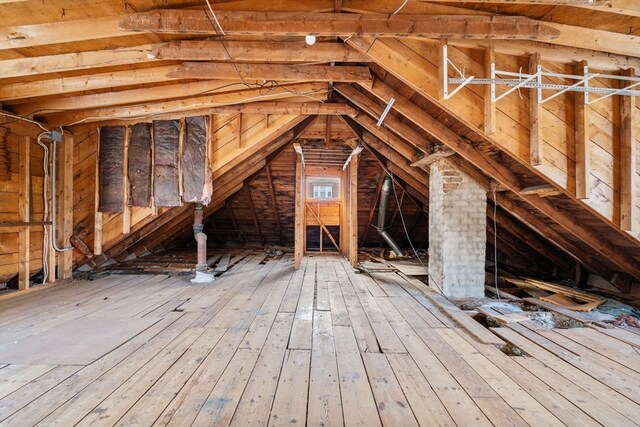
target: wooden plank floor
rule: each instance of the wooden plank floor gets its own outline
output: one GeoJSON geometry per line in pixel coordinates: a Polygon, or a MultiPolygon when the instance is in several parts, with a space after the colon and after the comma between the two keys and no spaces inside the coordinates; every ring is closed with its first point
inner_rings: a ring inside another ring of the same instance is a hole
{"type": "Polygon", "coordinates": [[[95,281],[64,285],[0,302],[0,342],[20,346],[34,345],[31,337],[49,334],[55,344],[57,331],[77,331],[76,341],[97,333],[91,326],[112,319],[113,328],[120,328],[124,319],[150,319],[149,326],[84,364],[78,364],[68,337],[59,337],[65,347],[50,347],[34,366],[14,360],[0,360],[0,425],[13,426],[135,425],[140,426],[249,426],[254,425],[469,426],[638,425],[640,421],[640,343],[620,329],[615,335],[590,328],[539,331],[531,324],[515,324],[489,331],[471,321],[459,320],[465,315],[427,291],[420,283],[391,272],[355,274],[341,257],[306,257],[300,270],[294,272],[292,258],[265,262],[262,255],[248,255],[211,284],[191,284],[186,277],[146,276],[107,276],[95,281]],[[509,356],[499,349],[502,339],[521,349],[526,356],[509,356]],[[88,326],[79,332],[78,324],[88,326]]]}

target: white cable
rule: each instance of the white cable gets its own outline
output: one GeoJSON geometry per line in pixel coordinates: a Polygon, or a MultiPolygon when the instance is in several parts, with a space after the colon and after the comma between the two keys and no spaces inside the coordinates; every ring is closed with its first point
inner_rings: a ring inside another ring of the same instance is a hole
{"type": "Polygon", "coordinates": [[[221,26],[221,25],[211,5],[209,0],[206,0],[206,2],[210,11],[212,14],[215,21],[223,36],[226,36],[226,34],[221,26]]]}
{"type": "Polygon", "coordinates": [[[50,131],[44,127],[43,126],[43,125],[38,122],[34,120],[19,116],[2,111],[0,111],[0,114],[9,117],[13,118],[18,120],[25,121],[35,124],[40,127],[43,131],[48,132],[50,131]]]}
{"type": "Polygon", "coordinates": [[[409,0],[405,0],[395,11],[392,15],[395,15],[400,12],[401,9],[407,4],[409,0]]]}
{"type": "Polygon", "coordinates": [[[497,236],[498,232],[497,231],[497,223],[496,219],[497,213],[497,207],[498,205],[496,197],[496,186],[494,186],[492,191],[493,193],[494,208],[493,217],[494,239],[494,284],[498,301],[502,300],[501,299],[500,294],[498,288],[498,263],[497,236]]]}

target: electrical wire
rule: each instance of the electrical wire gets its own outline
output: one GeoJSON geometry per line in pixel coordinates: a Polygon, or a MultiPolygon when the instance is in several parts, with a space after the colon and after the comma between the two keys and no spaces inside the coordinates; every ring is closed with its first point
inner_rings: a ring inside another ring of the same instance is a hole
{"type": "MultiPolygon", "coordinates": [[[[49,148],[42,142],[42,138],[49,132],[43,132],[37,136],[37,143],[42,147],[44,152],[43,159],[44,180],[43,181],[43,194],[44,206],[43,221],[46,222],[49,216],[48,201],[47,197],[49,177],[49,148]]],[[[49,236],[46,224],[43,228],[43,247],[42,251],[43,257],[43,284],[46,283],[49,276],[48,254],[49,244],[48,246],[49,236]]]]}
{"type": "MultiPolygon", "coordinates": [[[[390,165],[385,172],[392,178],[392,187],[398,210],[405,235],[414,255],[428,274],[428,269],[419,256],[411,239],[410,234],[406,226],[406,224],[395,186],[396,182],[390,165]]],[[[391,163],[393,163],[392,157],[393,155],[392,150],[393,146],[389,136],[389,131],[388,126],[384,125],[387,142],[389,149],[388,157],[391,163]]],[[[431,275],[427,274],[428,279],[436,288],[439,293],[443,296],[445,296],[442,288],[439,283],[431,277],[431,275]]]]}
{"type": "Polygon", "coordinates": [[[496,195],[496,186],[494,185],[492,189],[493,195],[494,206],[493,215],[494,242],[494,278],[495,282],[494,282],[497,298],[499,302],[501,300],[500,293],[498,287],[498,260],[497,237],[498,232],[497,229],[497,222],[496,218],[497,214],[497,207],[498,205],[496,195]]]}

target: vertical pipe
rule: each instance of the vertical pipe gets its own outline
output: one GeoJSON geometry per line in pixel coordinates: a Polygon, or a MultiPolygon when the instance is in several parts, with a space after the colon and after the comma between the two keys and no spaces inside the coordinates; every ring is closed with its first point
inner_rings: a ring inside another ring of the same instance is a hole
{"type": "Polygon", "coordinates": [[[208,267],[207,262],[207,235],[203,231],[203,205],[197,202],[194,209],[194,224],[193,226],[194,236],[197,243],[197,260],[196,271],[206,271],[208,267]]]}

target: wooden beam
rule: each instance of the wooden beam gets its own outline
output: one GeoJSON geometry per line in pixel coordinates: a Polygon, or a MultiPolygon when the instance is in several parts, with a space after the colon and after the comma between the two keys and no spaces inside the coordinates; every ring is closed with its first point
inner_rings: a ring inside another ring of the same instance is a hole
{"type": "Polygon", "coordinates": [[[208,61],[231,62],[293,63],[366,62],[366,57],[349,46],[342,43],[328,42],[318,42],[310,46],[301,41],[279,42],[229,41],[225,42],[206,40],[182,40],[170,42],[158,47],[154,54],[156,59],[190,61],[208,61]],[[229,60],[229,55],[233,60],[229,60]]]}
{"type": "Polygon", "coordinates": [[[177,66],[166,66],[136,69],[66,77],[15,83],[0,86],[0,97],[5,105],[16,104],[15,100],[51,95],[55,95],[109,88],[138,85],[176,80],[167,76],[170,71],[175,70],[177,66]]]}
{"type": "Polygon", "coordinates": [[[372,77],[368,67],[362,66],[338,66],[316,65],[272,64],[236,64],[208,62],[185,62],[169,73],[167,77],[181,79],[206,79],[241,80],[251,82],[255,81],[262,82],[266,80],[306,82],[312,81],[335,82],[357,82],[369,85],[372,81],[372,77]]]}
{"type": "MultiPolygon", "coordinates": [[[[484,90],[484,96],[483,100],[484,106],[484,132],[488,135],[495,133],[497,116],[496,111],[496,104],[493,100],[493,90],[492,85],[485,85],[484,90]]],[[[491,78],[492,74],[492,69],[494,69],[496,61],[495,56],[495,46],[490,46],[484,50],[484,68],[485,78],[491,78]]]]}
{"type": "Polygon", "coordinates": [[[295,168],[296,172],[295,191],[295,228],[294,251],[294,265],[295,269],[299,269],[301,267],[304,249],[305,230],[304,229],[304,210],[305,196],[304,169],[302,157],[302,154],[297,152],[295,168]]]}
{"type": "MultiPolygon", "coordinates": [[[[620,187],[620,228],[626,231],[635,232],[640,226],[640,219],[636,213],[640,198],[640,181],[638,177],[637,163],[639,154],[637,146],[635,126],[637,122],[636,115],[636,104],[635,97],[629,96],[622,96],[620,99],[620,139],[619,162],[618,166],[620,187]]],[[[633,77],[635,76],[635,69],[624,70],[623,75],[633,77]]],[[[624,81],[620,84],[626,84],[624,81]]]]}
{"type": "MultiPolygon", "coordinates": [[[[19,205],[18,207],[20,220],[26,223],[30,221],[31,180],[30,159],[31,138],[25,136],[19,147],[19,205]]],[[[27,290],[30,286],[30,227],[24,226],[19,230],[18,277],[18,290],[27,290]]]]}
{"type": "Polygon", "coordinates": [[[546,184],[542,184],[544,185],[539,185],[523,188],[520,192],[521,195],[536,195],[540,197],[545,197],[561,195],[562,193],[554,186],[546,184]]]}
{"type": "Polygon", "coordinates": [[[266,174],[268,182],[270,195],[272,203],[273,210],[275,215],[278,238],[280,245],[283,245],[283,240],[278,208],[277,203],[276,195],[274,189],[270,165],[266,165],[266,174]]]}
{"type": "Polygon", "coordinates": [[[617,72],[621,69],[632,67],[640,67],[640,58],[633,56],[623,55],[572,47],[554,45],[544,42],[507,40],[509,41],[496,40],[486,41],[478,40],[448,39],[449,45],[476,49],[493,47],[496,53],[517,56],[529,56],[535,53],[540,53],[544,61],[551,61],[563,64],[571,64],[585,60],[594,68],[605,71],[613,71],[617,72]]]}
{"type": "Polygon", "coordinates": [[[102,238],[103,214],[99,210],[100,178],[99,169],[100,155],[100,133],[98,130],[96,141],[95,179],[95,189],[94,194],[95,198],[94,213],[94,240],[93,249],[94,255],[102,255],[102,238]]]}
{"type": "Polygon", "coordinates": [[[100,38],[108,38],[131,35],[136,32],[120,29],[118,23],[129,15],[116,15],[114,16],[93,17],[89,19],[62,21],[48,23],[14,26],[0,28],[0,50],[25,48],[35,46],[75,42],[100,38]]]}
{"type": "MultiPolygon", "coordinates": [[[[300,102],[287,101],[285,96],[284,101],[264,101],[218,106],[209,108],[188,110],[184,112],[177,112],[161,113],[154,115],[154,119],[172,120],[187,117],[201,115],[232,114],[240,113],[262,115],[270,120],[266,127],[270,128],[276,120],[277,116],[286,115],[340,115],[353,116],[357,113],[354,108],[347,104],[342,103],[300,102]]],[[[132,120],[106,119],[101,121],[100,125],[125,126],[130,124],[132,120]]]]}
{"type": "Polygon", "coordinates": [[[349,165],[349,183],[350,187],[349,208],[349,231],[350,235],[349,240],[349,258],[351,266],[354,268],[358,265],[358,182],[359,154],[354,154],[349,165]]]}
{"type": "MultiPolygon", "coordinates": [[[[61,238],[61,247],[69,247],[71,244],[70,240],[73,233],[73,215],[74,211],[73,207],[74,173],[74,136],[65,132],[61,148],[60,158],[61,162],[60,168],[62,172],[59,187],[61,190],[61,196],[58,200],[60,221],[59,234],[61,238]]],[[[58,253],[59,276],[63,279],[67,279],[72,277],[73,262],[73,250],[58,253]]]]}
{"type": "MultiPolygon", "coordinates": [[[[424,15],[394,15],[392,20],[387,15],[369,14],[360,14],[264,12],[217,11],[216,16],[226,35],[262,35],[305,36],[311,33],[317,36],[337,37],[342,36],[435,38],[455,37],[473,39],[553,39],[560,35],[559,31],[550,28],[546,23],[516,16],[424,15]]],[[[201,10],[164,10],[163,9],[131,15],[122,20],[120,27],[127,31],[136,31],[164,33],[216,35],[218,30],[211,25],[210,19],[215,19],[208,11],[206,16],[201,10]]]]}
{"type": "Polygon", "coordinates": [[[246,88],[240,81],[214,80],[185,83],[116,91],[95,94],[61,97],[16,105],[12,107],[13,112],[19,115],[26,115],[35,112],[40,116],[49,112],[79,110],[93,108],[101,108],[126,104],[141,104],[153,101],[200,96],[204,94],[210,95],[235,91],[246,88]]]}
{"type": "Polygon", "coordinates": [[[248,202],[256,230],[259,236],[260,241],[262,245],[265,245],[265,240],[260,228],[259,221],[256,213],[254,204],[249,190],[247,184],[244,187],[244,193],[248,202]]]}
{"type": "MultiPolygon", "coordinates": [[[[383,100],[392,97],[396,98],[394,109],[427,132],[455,151],[464,159],[487,175],[493,178],[506,188],[518,194],[522,188],[517,177],[510,170],[494,159],[478,150],[471,144],[419,107],[380,81],[376,80],[371,92],[383,100]]],[[[519,195],[530,205],[554,221],[577,238],[593,248],[610,261],[636,278],[640,279],[640,263],[631,256],[623,252],[591,228],[582,226],[574,217],[567,213],[558,209],[546,199],[533,195],[519,195]]]]}
{"type": "MultiPolygon", "coordinates": [[[[541,122],[542,118],[541,89],[529,89],[529,132],[530,154],[530,163],[534,166],[539,166],[543,164],[544,158],[542,128],[541,122]]],[[[537,74],[541,69],[541,55],[537,53],[530,56],[529,61],[529,74],[537,74]]],[[[541,77],[535,81],[541,83],[541,77]]]]}
{"type": "MultiPolygon", "coordinates": [[[[584,200],[589,199],[590,185],[590,125],[589,112],[590,108],[586,102],[585,94],[581,92],[575,92],[574,97],[574,109],[575,121],[574,125],[575,151],[575,186],[576,198],[584,200]]],[[[575,75],[584,75],[588,70],[586,61],[582,61],[575,66],[575,75]]]]}
{"type": "Polygon", "coordinates": [[[166,116],[167,112],[180,117],[198,114],[208,114],[211,108],[226,104],[238,104],[248,100],[253,101],[257,98],[266,101],[292,97],[291,91],[303,93],[314,93],[317,100],[322,100],[326,95],[327,83],[303,83],[301,84],[283,84],[265,93],[260,89],[249,89],[211,95],[203,95],[184,99],[135,105],[86,110],[71,112],[46,114],[46,123],[53,125],[68,125],[72,123],[86,123],[122,119],[147,118],[151,116],[160,115],[166,116]]]}
{"type": "Polygon", "coordinates": [[[433,163],[437,161],[451,156],[455,154],[455,152],[451,150],[445,149],[447,150],[440,150],[433,153],[411,164],[412,167],[426,167],[433,163]]]}
{"type": "Polygon", "coordinates": [[[149,44],[145,45],[113,49],[49,55],[25,58],[11,59],[2,61],[2,70],[0,74],[0,78],[20,77],[41,74],[90,69],[101,67],[115,66],[155,61],[154,52],[160,45],[149,44]]]}

